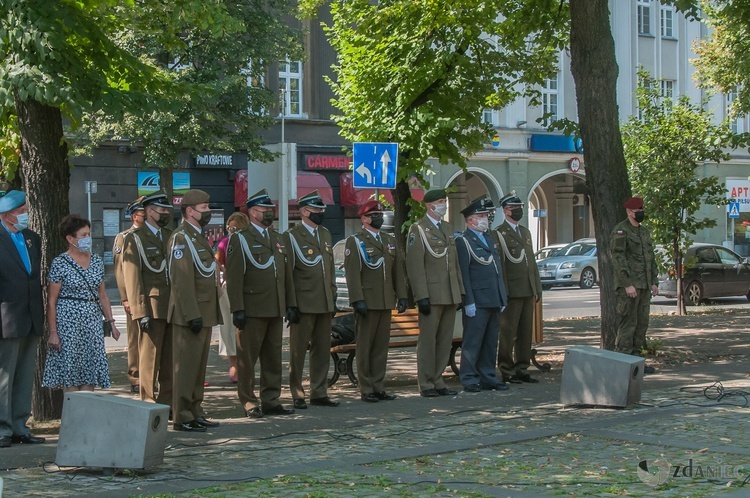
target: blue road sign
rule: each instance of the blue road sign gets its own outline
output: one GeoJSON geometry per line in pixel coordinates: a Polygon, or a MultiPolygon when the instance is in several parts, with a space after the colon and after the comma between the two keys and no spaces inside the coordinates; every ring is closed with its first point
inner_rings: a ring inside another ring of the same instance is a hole
{"type": "Polygon", "coordinates": [[[729,218],[736,219],[740,218],[740,203],[738,202],[730,202],[728,211],[729,213],[729,218]]]}
{"type": "Polygon", "coordinates": [[[396,185],[396,178],[398,154],[398,143],[369,143],[361,142],[353,144],[353,187],[358,188],[372,188],[395,189],[396,185]]]}

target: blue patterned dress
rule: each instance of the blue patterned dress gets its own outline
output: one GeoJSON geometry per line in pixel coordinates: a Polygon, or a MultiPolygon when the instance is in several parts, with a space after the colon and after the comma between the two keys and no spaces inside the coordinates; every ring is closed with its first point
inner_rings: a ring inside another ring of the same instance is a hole
{"type": "Polygon", "coordinates": [[[104,343],[102,320],[102,313],[98,302],[89,300],[98,296],[97,290],[104,278],[104,269],[102,259],[96,254],[92,254],[89,267],[84,270],[67,253],[63,253],[53,260],[47,281],[62,284],[56,307],[56,322],[61,345],[60,350],[50,348],[47,355],[42,385],[51,388],[64,388],[85,385],[100,386],[105,389],[110,387],[109,372],[104,343]],[[70,297],[78,299],[67,299],[63,297],[70,297]]]}

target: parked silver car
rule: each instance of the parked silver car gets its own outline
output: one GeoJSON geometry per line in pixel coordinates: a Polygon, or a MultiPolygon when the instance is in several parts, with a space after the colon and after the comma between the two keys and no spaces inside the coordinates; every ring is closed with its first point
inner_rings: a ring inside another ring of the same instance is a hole
{"type": "Polygon", "coordinates": [[[560,249],[567,246],[567,243],[561,243],[559,244],[553,244],[543,247],[534,254],[536,262],[556,255],[560,249]]]}
{"type": "Polygon", "coordinates": [[[541,260],[537,262],[543,289],[548,289],[555,285],[563,285],[567,286],[578,285],[584,289],[589,289],[597,282],[598,264],[596,240],[592,238],[585,238],[576,241],[560,249],[555,256],[541,260]]]}

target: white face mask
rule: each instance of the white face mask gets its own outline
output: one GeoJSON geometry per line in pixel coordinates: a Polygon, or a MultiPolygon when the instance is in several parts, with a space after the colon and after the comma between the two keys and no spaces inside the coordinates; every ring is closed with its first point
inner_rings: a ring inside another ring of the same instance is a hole
{"type": "Polygon", "coordinates": [[[447,211],[447,204],[443,203],[439,204],[434,205],[434,213],[440,217],[444,217],[447,211]]]}
{"type": "Polygon", "coordinates": [[[78,243],[77,247],[79,251],[87,253],[90,253],[92,250],[92,238],[90,237],[85,237],[78,239],[78,243]]]}
{"type": "Polygon", "coordinates": [[[489,227],[489,223],[487,218],[480,218],[475,220],[476,226],[476,230],[482,232],[486,231],[489,227]]]}

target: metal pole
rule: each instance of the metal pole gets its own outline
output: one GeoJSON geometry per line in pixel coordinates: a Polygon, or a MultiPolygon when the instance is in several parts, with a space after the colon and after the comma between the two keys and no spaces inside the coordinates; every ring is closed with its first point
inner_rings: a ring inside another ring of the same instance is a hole
{"type": "Polygon", "coordinates": [[[89,182],[88,181],[85,183],[87,195],[87,218],[90,224],[91,220],[91,186],[89,182]]]}
{"type": "Polygon", "coordinates": [[[286,154],[285,131],[286,97],[285,99],[286,88],[280,88],[281,138],[281,174],[279,208],[279,228],[282,233],[289,228],[289,200],[288,196],[289,184],[289,174],[286,154]]]}

